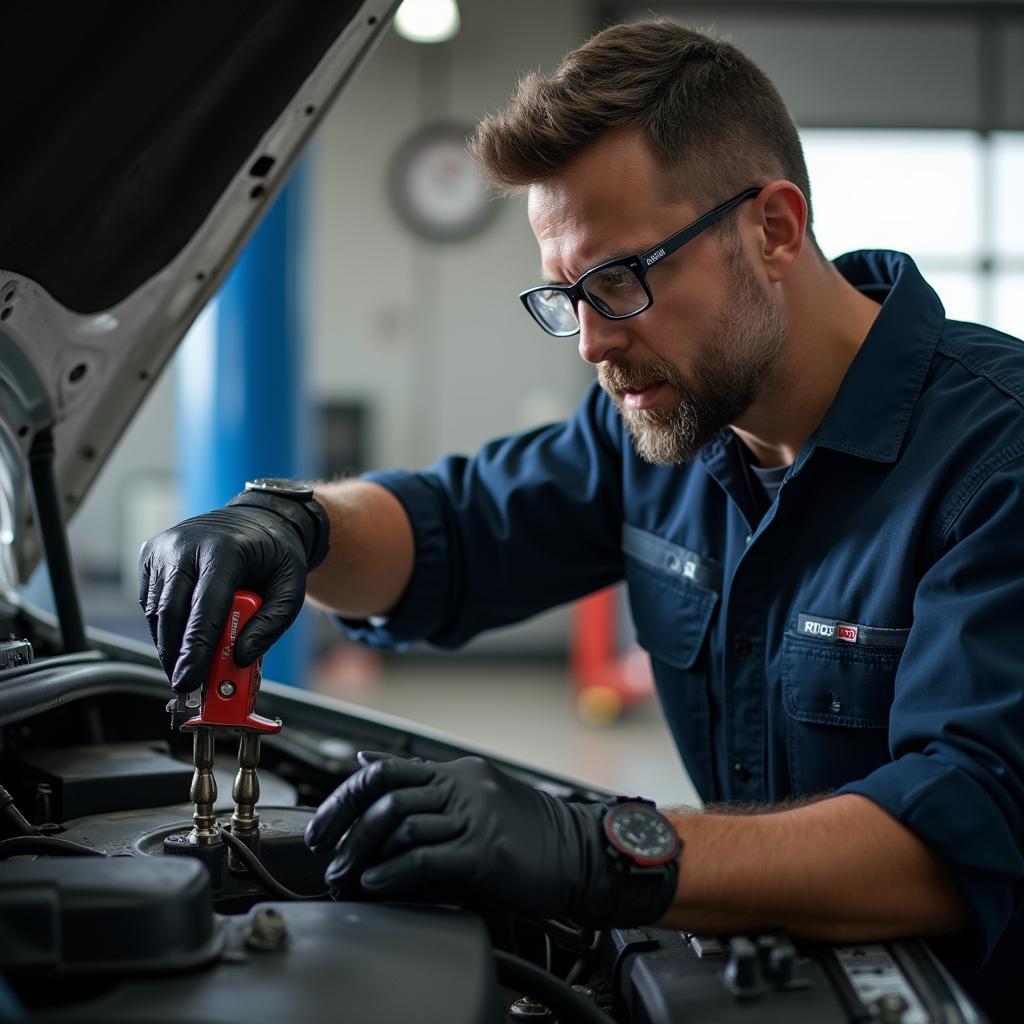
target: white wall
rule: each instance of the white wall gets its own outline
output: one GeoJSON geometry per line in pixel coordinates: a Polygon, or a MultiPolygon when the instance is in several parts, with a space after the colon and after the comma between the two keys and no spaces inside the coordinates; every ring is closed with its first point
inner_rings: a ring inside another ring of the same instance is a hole
{"type": "Polygon", "coordinates": [[[529,320],[515,295],[537,279],[539,259],[521,200],[493,200],[503,206],[497,220],[481,236],[462,243],[436,244],[417,239],[398,220],[387,197],[386,171],[399,144],[424,123],[449,120],[469,129],[482,115],[506,101],[518,70],[554,63],[586,33],[585,4],[527,0],[516,4],[462,3],[463,29],[453,42],[436,46],[415,45],[391,33],[356,81],[346,90],[321,131],[313,163],[311,240],[314,294],[311,317],[314,386],[318,396],[346,396],[371,401],[374,439],[371,461],[380,466],[420,466],[451,450],[471,450],[490,437],[537,422],[568,413],[591,377],[576,356],[574,343],[546,338],[529,320]]]}

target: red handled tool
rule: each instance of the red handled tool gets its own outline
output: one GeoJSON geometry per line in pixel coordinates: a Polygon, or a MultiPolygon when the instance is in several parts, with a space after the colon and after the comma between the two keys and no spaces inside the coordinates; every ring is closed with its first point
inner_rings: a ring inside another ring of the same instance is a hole
{"type": "MultiPolygon", "coordinates": [[[[195,710],[194,698],[200,697],[199,713],[183,723],[181,728],[194,730],[194,774],[189,795],[195,806],[194,825],[188,840],[193,845],[211,846],[223,841],[214,810],[217,797],[217,786],[214,770],[216,728],[239,731],[238,771],[232,789],[234,806],[230,827],[232,834],[241,840],[254,852],[258,852],[260,829],[256,806],[259,796],[257,773],[262,733],[280,733],[283,722],[255,714],[254,707],[261,681],[261,657],[246,669],[241,667],[233,660],[237,636],[262,605],[262,599],[255,593],[242,590],[235,593],[227,622],[203,688],[168,705],[173,719],[185,709],[195,710]]],[[[231,870],[243,872],[248,869],[231,850],[227,863],[231,870]]]]}
{"type": "Polygon", "coordinates": [[[280,719],[270,719],[254,713],[255,700],[260,688],[262,656],[246,669],[235,664],[234,655],[235,643],[240,632],[262,605],[262,600],[256,593],[240,590],[235,594],[224,632],[220,640],[203,690],[201,707],[198,715],[184,722],[182,728],[210,726],[253,730],[266,733],[279,733],[283,727],[280,719]]]}

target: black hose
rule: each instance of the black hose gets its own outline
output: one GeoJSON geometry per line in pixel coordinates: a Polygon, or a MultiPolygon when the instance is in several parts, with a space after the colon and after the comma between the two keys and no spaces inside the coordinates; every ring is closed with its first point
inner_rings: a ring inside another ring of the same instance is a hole
{"type": "Polygon", "coordinates": [[[575,929],[553,919],[545,919],[539,923],[539,927],[554,941],[563,948],[578,954],[593,953],[597,950],[601,933],[590,930],[575,929]]]}
{"type": "Polygon", "coordinates": [[[0,786],[0,814],[13,832],[20,836],[32,836],[36,834],[36,830],[21,813],[15,804],[12,796],[5,787],[0,786]]]}
{"type": "Polygon", "coordinates": [[[274,895],[286,900],[305,901],[323,899],[330,895],[328,891],[310,895],[296,893],[286,887],[271,874],[254,853],[242,840],[225,829],[220,829],[220,834],[223,839],[246,865],[254,876],[274,895]]]}
{"type": "Polygon", "coordinates": [[[574,964],[566,976],[565,981],[567,985],[571,986],[580,982],[588,966],[588,961],[581,957],[574,964]]]}
{"type": "Polygon", "coordinates": [[[92,856],[107,857],[106,853],[71,841],[52,836],[34,835],[30,836],[21,836],[0,840],[0,860],[13,856],[39,854],[52,854],[70,856],[92,856]]]}
{"type": "Polygon", "coordinates": [[[494,950],[498,979],[501,984],[516,991],[529,995],[555,1013],[564,1024],[579,1022],[583,1024],[614,1024],[613,1019],[591,1001],[575,991],[563,981],[532,963],[501,950],[494,950]]]}

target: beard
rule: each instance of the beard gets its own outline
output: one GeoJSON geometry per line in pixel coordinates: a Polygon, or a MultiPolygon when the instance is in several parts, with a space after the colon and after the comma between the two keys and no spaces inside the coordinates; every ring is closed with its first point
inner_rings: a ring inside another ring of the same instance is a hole
{"type": "Polygon", "coordinates": [[[598,367],[598,382],[615,402],[639,457],[652,464],[667,465],[689,461],[724,428],[739,419],[757,399],[775,389],[779,360],[788,331],[786,319],[765,293],[738,246],[728,256],[731,284],[726,311],[718,317],[709,336],[694,354],[693,365],[686,381],[672,364],[659,358],[641,362],[602,362],[598,367]],[[673,403],[634,411],[624,408],[623,393],[663,381],[675,395],[673,403]]]}

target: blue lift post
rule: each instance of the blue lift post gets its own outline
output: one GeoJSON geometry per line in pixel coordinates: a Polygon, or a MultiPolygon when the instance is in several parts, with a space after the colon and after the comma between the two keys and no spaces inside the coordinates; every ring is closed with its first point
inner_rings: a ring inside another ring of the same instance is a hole
{"type": "MultiPolygon", "coordinates": [[[[313,411],[307,382],[300,265],[304,248],[304,174],[300,166],[263,219],[215,299],[197,321],[181,349],[176,368],[176,416],[178,427],[178,466],[182,516],[192,516],[222,505],[242,489],[247,479],[263,476],[307,478],[316,471],[311,445],[313,411]]],[[[264,659],[263,674],[272,680],[305,686],[310,663],[311,613],[307,609],[264,659]]]]}

